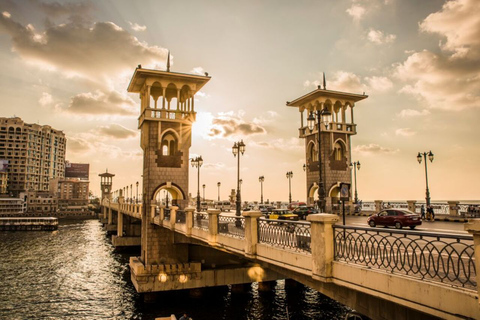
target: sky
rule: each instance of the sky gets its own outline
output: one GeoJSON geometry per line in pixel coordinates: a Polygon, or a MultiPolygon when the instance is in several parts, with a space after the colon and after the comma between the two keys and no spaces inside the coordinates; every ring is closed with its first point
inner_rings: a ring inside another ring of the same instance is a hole
{"type": "MultiPolygon", "coordinates": [[[[304,141],[298,137],[300,118],[299,111],[284,104],[315,89],[322,80],[322,72],[326,73],[327,89],[368,94],[369,98],[356,104],[354,117],[358,134],[352,137],[352,161],[361,161],[361,168],[357,173],[358,197],[363,200],[420,200],[425,198],[425,167],[416,160],[417,153],[432,151],[436,157],[428,166],[429,184],[432,200],[479,200],[480,74],[480,6],[478,0],[443,0],[235,1],[231,0],[163,1],[72,1],[0,0],[0,117],[18,116],[28,123],[47,124],[65,132],[67,139],[67,161],[90,163],[90,187],[94,194],[100,194],[98,174],[107,170],[115,174],[113,190],[141,181],[143,153],[139,145],[138,117],[140,108],[138,95],[127,93],[127,87],[136,66],[165,70],[168,49],[171,53],[171,71],[198,74],[208,73],[212,78],[196,95],[197,122],[193,126],[191,157],[202,155],[204,162],[200,174],[207,199],[217,199],[217,182],[221,182],[220,196],[224,200],[236,184],[237,161],[231,152],[234,142],[244,139],[247,151],[241,158],[242,200],[260,200],[259,176],[264,176],[264,199],[286,201],[288,197],[287,171],[292,171],[292,199],[306,200],[304,141]]],[[[190,167],[190,193],[197,193],[197,170],[190,167]]]]}

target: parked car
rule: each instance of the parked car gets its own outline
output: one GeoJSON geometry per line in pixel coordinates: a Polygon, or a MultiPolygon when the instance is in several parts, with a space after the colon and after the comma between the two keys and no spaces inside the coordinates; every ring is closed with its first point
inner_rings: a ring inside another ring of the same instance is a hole
{"type": "Polygon", "coordinates": [[[268,219],[283,220],[288,220],[297,221],[299,220],[299,216],[298,215],[293,213],[287,209],[273,209],[267,216],[268,219]]]}
{"type": "Polygon", "coordinates": [[[405,209],[387,209],[379,212],[369,217],[367,221],[370,227],[374,227],[378,225],[389,226],[395,226],[395,228],[400,229],[404,227],[410,227],[410,229],[414,229],[417,225],[421,225],[422,223],[419,215],[415,213],[405,209]]]}
{"type": "Polygon", "coordinates": [[[304,202],[293,202],[289,203],[287,207],[289,210],[293,210],[298,207],[301,206],[306,206],[306,203],[304,202]]]}
{"type": "Polygon", "coordinates": [[[228,201],[218,201],[220,202],[215,202],[215,207],[216,209],[220,209],[222,211],[230,211],[232,208],[232,206],[230,202],[228,201]]]}
{"type": "Polygon", "coordinates": [[[292,211],[293,213],[298,215],[301,220],[306,220],[306,217],[310,214],[318,213],[318,212],[315,208],[311,207],[303,206],[299,206],[292,211]]]}

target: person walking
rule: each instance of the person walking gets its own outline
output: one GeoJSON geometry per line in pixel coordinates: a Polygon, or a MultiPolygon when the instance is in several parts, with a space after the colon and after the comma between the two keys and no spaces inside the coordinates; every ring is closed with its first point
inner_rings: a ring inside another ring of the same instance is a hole
{"type": "Polygon", "coordinates": [[[427,212],[429,217],[431,221],[434,221],[435,219],[435,214],[432,206],[430,206],[427,208],[427,212]]]}
{"type": "Polygon", "coordinates": [[[425,220],[425,208],[423,204],[422,203],[421,210],[421,219],[424,220],[425,220]]]}

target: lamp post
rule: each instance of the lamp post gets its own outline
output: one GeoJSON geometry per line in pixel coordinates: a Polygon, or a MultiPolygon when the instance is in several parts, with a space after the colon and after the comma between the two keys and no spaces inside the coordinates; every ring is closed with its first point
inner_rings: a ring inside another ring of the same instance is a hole
{"type": "Polygon", "coordinates": [[[196,167],[198,170],[197,189],[197,212],[200,212],[200,168],[203,164],[203,162],[202,155],[191,160],[192,167],[196,167]]]}
{"type": "Polygon", "coordinates": [[[318,129],[318,144],[319,176],[319,186],[318,193],[319,197],[318,206],[321,213],[325,212],[325,192],[324,185],[322,177],[322,169],[321,138],[321,124],[323,123],[326,128],[330,122],[331,112],[325,107],[324,109],[316,111],[316,118],[312,111],[307,119],[308,128],[313,131],[316,122],[318,129]]]}
{"type": "Polygon", "coordinates": [[[236,204],[236,216],[240,216],[241,204],[240,183],[240,154],[242,155],[244,154],[246,145],[244,143],[242,139],[240,142],[235,142],[232,148],[232,152],[235,158],[238,154],[237,171],[237,185],[236,204]]]}
{"type": "Polygon", "coordinates": [[[422,161],[422,154],[423,156],[425,165],[425,169],[426,187],[426,203],[427,207],[430,206],[430,194],[428,184],[427,164],[427,156],[428,154],[428,158],[432,163],[434,159],[434,155],[430,150],[427,154],[427,152],[420,153],[420,151],[417,156],[417,161],[418,161],[420,165],[422,161]]]}
{"type": "Polygon", "coordinates": [[[125,199],[125,203],[128,203],[128,192],[129,188],[127,184],[126,188],[125,199]]]}
{"type": "Polygon", "coordinates": [[[203,187],[203,199],[205,202],[205,189],[206,185],[204,183],[202,187],[203,187]]]}
{"type": "Polygon", "coordinates": [[[217,182],[218,192],[218,201],[220,201],[220,190],[221,182],[217,182]]]}
{"type": "Polygon", "coordinates": [[[130,203],[132,203],[133,195],[133,184],[131,184],[130,187],[130,203]]]}
{"type": "Polygon", "coordinates": [[[263,188],[264,176],[260,176],[259,179],[259,181],[261,185],[261,197],[260,201],[261,199],[260,203],[263,204],[263,188]]]}
{"type": "Polygon", "coordinates": [[[136,203],[138,203],[138,189],[139,183],[137,180],[136,185],[136,203]]]}
{"type": "Polygon", "coordinates": [[[291,205],[292,200],[291,193],[291,178],[293,177],[293,173],[294,172],[290,171],[286,173],[286,177],[288,178],[289,182],[289,202],[291,205]]]}
{"type": "Polygon", "coordinates": [[[356,169],[360,170],[361,165],[359,161],[357,161],[355,162],[350,163],[350,167],[354,169],[355,186],[355,190],[354,203],[357,204],[358,202],[357,185],[356,169]]]}

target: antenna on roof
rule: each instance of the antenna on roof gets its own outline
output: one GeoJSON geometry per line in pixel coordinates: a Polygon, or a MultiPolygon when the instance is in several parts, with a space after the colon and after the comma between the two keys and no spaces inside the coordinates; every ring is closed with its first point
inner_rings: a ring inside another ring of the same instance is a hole
{"type": "Polygon", "coordinates": [[[326,85],[325,72],[323,72],[323,89],[326,90],[326,85]]]}
{"type": "Polygon", "coordinates": [[[167,70],[165,71],[170,72],[170,52],[168,49],[167,64],[166,66],[167,70]]]}

